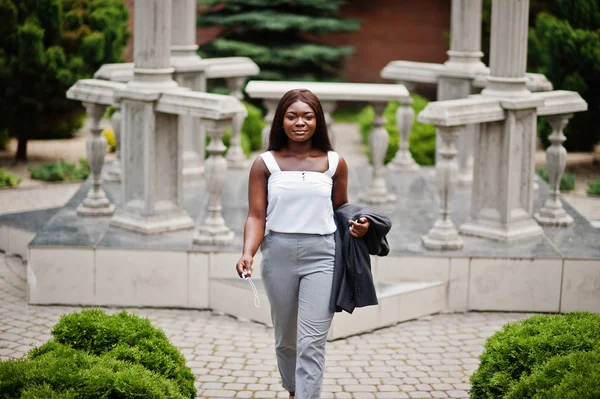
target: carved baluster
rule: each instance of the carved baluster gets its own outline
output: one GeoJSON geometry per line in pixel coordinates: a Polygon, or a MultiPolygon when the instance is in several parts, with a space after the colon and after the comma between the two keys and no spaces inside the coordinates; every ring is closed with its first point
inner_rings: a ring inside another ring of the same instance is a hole
{"type": "Polygon", "coordinates": [[[547,226],[556,226],[565,227],[573,224],[573,219],[566,212],[563,208],[560,198],[560,183],[565,169],[567,152],[563,145],[566,138],[563,131],[572,115],[570,114],[561,114],[557,115],[548,116],[548,120],[552,128],[552,134],[548,137],[551,143],[546,152],[547,167],[549,179],[549,196],[544,205],[539,212],[534,215],[539,224],[547,226]]]}
{"type": "Polygon", "coordinates": [[[77,214],[81,216],[107,216],[112,215],[115,209],[114,204],[111,204],[101,187],[102,179],[101,173],[104,163],[107,146],[106,139],[101,135],[102,129],[100,126],[100,122],[108,106],[104,105],[91,103],[83,103],[92,121],[91,129],[91,134],[86,143],[86,147],[88,160],[92,174],[92,178],[93,186],[86,197],[77,209],[77,214]]]}
{"type": "Polygon", "coordinates": [[[386,121],[383,115],[387,103],[373,103],[372,105],[375,111],[375,117],[373,121],[373,128],[369,135],[369,144],[371,156],[373,164],[372,180],[369,186],[359,198],[362,202],[370,204],[378,204],[391,202],[395,201],[396,196],[388,192],[385,180],[385,176],[386,170],[384,166],[384,162],[389,140],[389,136],[384,127],[386,121]]]}
{"type": "Polygon", "coordinates": [[[334,124],[333,117],[332,119],[332,114],[335,110],[338,102],[326,100],[321,102],[322,106],[326,123],[328,129],[328,133],[332,146],[335,146],[336,138],[332,128],[334,124]]]}
{"type": "Polygon", "coordinates": [[[411,106],[413,99],[408,99],[402,102],[396,112],[396,120],[400,136],[399,147],[393,160],[388,165],[388,169],[399,171],[413,171],[419,169],[419,166],[414,160],[409,150],[410,146],[409,141],[409,136],[413,126],[415,113],[411,106]]]}
{"type": "Polygon", "coordinates": [[[234,237],[234,233],[228,228],[222,216],[222,196],[228,168],[227,161],[223,155],[226,150],[222,140],[228,125],[232,122],[226,121],[202,120],[210,139],[207,149],[210,155],[205,164],[205,175],[209,198],[205,220],[199,227],[194,236],[194,242],[198,244],[202,244],[223,245],[231,243],[234,237]]]}
{"type": "Polygon", "coordinates": [[[121,162],[120,158],[121,148],[121,111],[119,102],[114,104],[115,111],[111,118],[111,123],[114,136],[116,144],[116,151],[115,158],[113,162],[111,167],[106,174],[106,180],[109,181],[121,182],[121,162]]]}
{"type": "Polygon", "coordinates": [[[440,216],[433,227],[422,239],[423,244],[427,249],[446,250],[454,250],[463,248],[463,242],[458,233],[452,221],[450,211],[452,196],[457,181],[458,165],[456,158],[457,154],[456,143],[460,129],[464,129],[464,127],[444,127],[438,126],[437,130],[442,139],[442,148],[438,150],[440,156],[440,160],[436,165],[436,177],[440,199],[440,216]]]}
{"type": "Polygon", "coordinates": [[[272,123],[275,115],[275,113],[279,100],[275,100],[265,99],[264,103],[267,109],[267,113],[264,119],[266,124],[262,131],[263,148],[266,150],[269,144],[269,136],[271,128],[272,123]]]}
{"type": "MultiPolygon", "coordinates": [[[[229,149],[227,152],[227,159],[229,168],[239,169],[244,167],[246,161],[246,157],[241,146],[241,132],[244,121],[247,115],[239,114],[232,121],[232,131],[229,149]]],[[[239,100],[243,99],[242,89],[246,79],[246,77],[236,77],[227,79],[227,83],[230,90],[230,94],[239,100]]]]}

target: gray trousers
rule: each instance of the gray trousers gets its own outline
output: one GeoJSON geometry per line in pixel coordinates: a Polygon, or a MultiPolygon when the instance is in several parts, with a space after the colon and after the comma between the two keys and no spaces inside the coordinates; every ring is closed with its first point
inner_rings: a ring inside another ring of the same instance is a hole
{"type": "Polygon", "coordinates": [[[271,307],[271,315],[274,328],[277,360],[283,387],[290,392],[296,391],[295,399],[319,399],[323,380],[326,342],[333,315],[329,307],[333,274],[335,251],[334,234],[326,235],[291,234],[270,232],[264,239],[261,248],[263,256],[261,267],[261,274],[271,307]]]}

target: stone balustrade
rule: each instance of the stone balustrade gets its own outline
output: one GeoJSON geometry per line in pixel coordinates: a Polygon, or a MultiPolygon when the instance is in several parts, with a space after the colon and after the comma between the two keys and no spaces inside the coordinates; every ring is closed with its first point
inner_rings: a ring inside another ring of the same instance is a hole
{"type": "MultiPolygon", "coordinates": [[[[414,112],[410,105],[412,101],[404,85],[390,84],[337,83],[277,81],[250,81],[246,87],[246,93],[252,98],[262,99],[268,111],[265,117],[266,125],[262,132],[264,146],[268,149],[268,136],[276,108],[281,97],[289,90],[303,88],[312,91],[319,99],[322,105],[329,128],[333,123],[331,115],[335,109],[338,101],[349,101],[366,102],[372,105],[375,111],[375,117],[373,121],[373,128],[369,135],[369,146],[373,162],[372,178],[369,187],[359,199],[366,203],[375,204],[391,202],[395,200],[395,196],[388,191],[385,181],[384,159],[387,151],[389,136],[384,127],[386,122],[383,114],[388,102],[393,101],[399,101],[401,105],[398,111],[397,123],[401,136],[398,153],[390,168],[409,170],[413,170],[417,167],[408,150],[408,136],[414,120],[414,112]]],[[[339,138],[334,137],[331,129],[328,129],[333,142],[339,138]]]]}
{"type": "MultiPolygon", "coordinates": [[[[169,127],[175,125],[178,117],[191,117],[200,120],[206,127],[211,140],[206,171],[209,200],[207,207],[208,215],[195,232],[194,241],[200,244],[228,244],[233,238],[233,233],[225,224],[221,212],[222,193],[228,166],[223,155],[226,149],[222,141],[223,134],[234,119],[247,116],[245,107],[235,97],[198,92],[185,88],[175,88],[164,92],[152,101],[156,118],[150,117],[138,120],[144,113],[143,109],[128,108],[123,118],[130,123],[148,124],[147,131],[166,129],[170,134],[147,137],[144,141],[148,148],[141,151],[131,148],[140,144],[137,137],[126,137],[122,144],[127,154],[140,154],[123,158],[123,202],[111,219],[111,225],[146,234],[192,228],[195,223],[184,210],[181,173],[182,156],[176,135],[169,127]],[[153,159],[146,159],[145,152],[153,159]]],[[[87,79],[79,81],[68,90],[67,98],[83,102],[92,118],[92,135],[87,141],[88,156],[93,175],[93,187],[78,209],[78,214],[85,216],[110,216],[115,210],[115,205],[109,202],[101,187],[101,175],[107,144],[98,127],[107,106],[127,100],[127,84],[97,79],[87,79]]]]}

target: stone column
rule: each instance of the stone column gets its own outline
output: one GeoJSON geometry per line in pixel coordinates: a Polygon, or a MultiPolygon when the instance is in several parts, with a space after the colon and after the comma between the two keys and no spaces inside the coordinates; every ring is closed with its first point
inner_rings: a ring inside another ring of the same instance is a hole
{"type": "Polygon", "coordinates": [[[456,160],[457,153],[455,144],[460,130],[465,127],[460,126],[455,127],[438,127],[438,131],[443,141],[443,146],[438,150],[440,154],[440,161],[436,165],[436,178],[438,186],[440,203],[440,216],[433,227],[422,239],[423,244],[426,248],[438,250],[455,250],[463,248],[463,242],[453,224],[450,212],[452,196],[456,182],[458,167],[456,160]]]}
{"type": "Polygon", "coordinates": [[[193,228],[194,222],[183,208],[182,171],[182,143],[178,128],[178,115],[155,112],[156,102],[163,92],[177,88],[177,84],[172,78],[173,69],[170,65],[171,25],[172,0],[145,0],[135,2],[134,78],[123,90],[116,93],[117,100],[121,101],[123,123],[122,155],[123,176],[123,206],[117,210],[111,221],[112,225],[145,234],[193,228]]]}
{"type": "Polygon", "coordinates": [[[264,104],[267,109],[267,112],[264,119],[266,124],[262,131],[263,146],[266,152],[269,145],[269,136],[271,128],[279,100],[265,99],[264,104]]]}
{"type": "Polygon", "coordinates": [[[359,197],[360,201],[369,204],[380,204],[396,201],[396,196],[388,192],[385,177],[386,169],[384,165],[385,156],[388,148],[389,136],[384,127],[386,121],[383,113],[388,103],[382,102],[372,104],[375,111],[375,117],[373,121],[373,128],[369,135],[369,145],[372,162],[372,179],[368,187],[359,197]]]}
{"type": "Polygon", "coordinates": [[[406,101],[402,101],[396,112],[396,120],[400,136],[399,147],[393,160],[388,165],[389,170],[405,171],[413,171],[419,169],[419,165],[414,160],[409,150],[409,136],[414,124],[415,113],[411,106],[412,99],[406,101]]]}
{"type": "MultiPolygon", "coordinates": [[[[247,159],[241,146],[241,136],[243,124],[246,117],[246,115],[241,114],[233,118],[231,129],[232,127],[232,131],[229,149],[227,152],[227,156],[228,166],[233,169],[240,169],[244,167],[247,159]]],[[[246,77],[227,78],[226,80],[230,90],[230,94],[239,100],[243,100],[243,96],[242,89],[246,80],[246,77]]]]}
{"type": "MultiPolygon", "coordinates": [[[[204,91],[202,72],[198,71],[201,64],[201,59],[197,54],[198,45],[196,43],[196,0],[173,0],[172,25],[172,36],[170,50],[170,63],[175,69],[174,78],[181,87],[187,87],[196,91],[204,91]]],[[[204,173],[205,132],[198,119],[190,116],[180,116],[178,125],[183,142],[183,173],[186,178],[197,178],[204,173]]]]}
{"type": "Polygon", "coordinates": [[[492,15],[491,71],[488,87],[482,92],[482,96],[498,98],[501,106],[505,111],[505,119],[501,122],[482,123],[475,139],[475,165],[470,220],[459,228],[461,233],[504,241],[511,241],[523,238],[540,236],[544,233],[533,218],[533,183],[537,117],[537,107],[542,106],[545,101],[533,98],[525,86],[528,12],[529,0],[494,0],[492,15]]]}
{"type": "Polygon", "coordinates": [[[546,151],[547,157],[547,167],[549,178],[549,196],[544,205],[539,212],[534,215],[539,224],[547,226],[556,226],[565,227],[573,224],[573,219],[566,212],[563,208],[560,198],[560,184],[566,164],[567,151],[562,145],[566,138],[563,131],[572,115],[567,114],[548,116],[548,120],[553,129],[552,133],[549,137],[551,144],[546,151]]]}
{"type": "Polygon", "coordinates": [[[114,103],[115,111],[111,119],[111,123],[116,143],[116,150],[115,159],[112,164],[111,168],[108,171],[105,178],[108,181],[121,182],[121,163],[120,159],[121,147],[121,124],[122,120],[121,115],[121,107],[119,103],[114,103]]]}
{"type": "Polygon", "coordinates": [[[229,124],[229,121],[220,121],[202,120],[203,123],[211,140],[207,148],[210,155],[206,162],[206,179],[209,198],[205,219],[199,226],[194,236],[194,243],[198,244],[219,245],[225,245],[231,243],[234,237],[234,233],[228,228],[222,216],[222,208],[221,204],[228,167],[227,162],[223,155],[226,149],[222,139],[229,124]]]}
{"type": "Polygon", "coordinates": [[[101,135],[102,129],[100,126],[100,122],[106,110],[107,106],[93,103],[84,103],[85,106],[92,120],[91,129],[91,134],[86,143],[86,147],[88,160],[92,174],[92,179],[93,185],[84,201],[77,207],[77,214],[81,216],[107,216],[112,215],[115,209],[114,205],[110,203],[101,187],[102,179],[102,173],[107,146],[106,139],[101,135]]]}
{"type": "MultiPolygon", "coordinates": [[[[483,56],[481,49],[481,24],[482,0],[452,0],[451,21],[451,36],[450,49],[447,53],[450,59],[444,64],[445,69],[438,78],[438,91],[437,97],[438,101],[466,98],[472,93],[472,84],[475,73],[488,70],[481,60],[483,56]]],[[[473,149],[472,142],[477,126],[470,126],[463,130],[457,141],[459,170],[458,175],[458,183],[468,183],[472,182],[473,149]]],[[[436,141],[436,146],[442,145],[441,139],[438,134],[436,141]]],[[[440,153],[436,151],[436,164],[440,159],[440,153]]]]}
{"type": "Polygon", "coordinates": [[[526,70],[529,4],[529,0],[494,0],[492,4],[492,14],[490,68],[490,75],[488,79],[488,85],[482,92],[485,96],[506,98],[511,97],[522,97],[531,94],[526,87],[526,81],[525,74],[526,70]]]}

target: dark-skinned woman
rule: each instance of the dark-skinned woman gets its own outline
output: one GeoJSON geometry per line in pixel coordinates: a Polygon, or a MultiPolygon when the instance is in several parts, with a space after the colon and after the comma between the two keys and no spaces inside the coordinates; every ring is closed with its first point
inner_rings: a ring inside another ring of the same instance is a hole
{"type": "MultiPolygon", "coordinates": [[[[334,312],[329,307],[335,256],[335,234],[334,210],[347,202],[348,171],[346,162],[332,149],[321,104],[316,96],[308,90],[291,90],[282,97],[278,105],[270,131],[268,151],[257,158],[251,167],[249,181],[249,211],[244,231],[243,255],[235,266],[239,275],[251,276],[254,256],[260,245],[262,250],[261,276],[270,302],[278,367],[284,388],[296,399],[319,399],[321,394],[327,338],[334,312]]],[[[350,221],[350,235],[361,238],[369,229],[369,220],[363,219],[358,222],[350,221]]]]}

